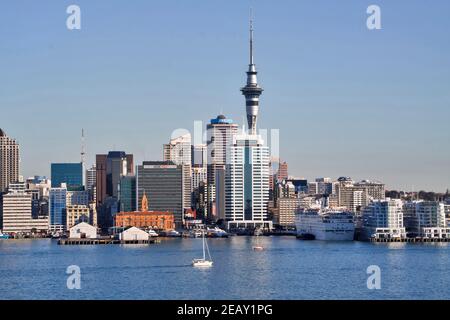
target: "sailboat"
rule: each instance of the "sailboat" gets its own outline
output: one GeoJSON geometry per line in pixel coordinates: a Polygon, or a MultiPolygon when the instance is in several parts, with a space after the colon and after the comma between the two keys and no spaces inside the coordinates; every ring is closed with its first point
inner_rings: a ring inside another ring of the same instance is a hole
{"type": "Polygon", "coordinates": [[[260,244],[259,239],[259,237],[261,232],[258,228],[258,230],[255,230],[256,238],[256,244],[257,245],[253,246],[253,250],[258,251],[263,251],[264,249],[264,247],[260,244]]]}
{"type": "Polygon", "coordinates": [[[202,233],[202,240],[203,254],[203,258],[199,259],[194,259],[192,263],[193,266],[196,267],[201,267],[203,268],[208,267],[212,267],[213,263],[209,250],[209,248],[205,238],[205,234],[203,230],[202,233]],[[208,261],[206,258],[206,252],[207,251],[209,259],[208,261]],[[206,251],[205,252],[205,247],[206,249],[206,251]]]}

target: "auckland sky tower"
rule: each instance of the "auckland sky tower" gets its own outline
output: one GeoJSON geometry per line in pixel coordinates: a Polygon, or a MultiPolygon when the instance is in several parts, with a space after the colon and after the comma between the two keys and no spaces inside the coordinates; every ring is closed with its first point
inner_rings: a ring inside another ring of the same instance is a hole
{"type": "Polygon", "coordinates": [[[250,20],[250,61],[249,68],[247,72],[247,83],[245,87],[241,88],[241,93],[245,96],[246,102],[246,109],[247,117],[249,132],[251,134],[256,134],[256,130],[257,120],[259,109],[259,96],[262,94],[263,90],[262,88],[258,86],[257,79],[257,74],[256,67],[254,63],[253,54],[253,22],[254,21],[250,20]]]}

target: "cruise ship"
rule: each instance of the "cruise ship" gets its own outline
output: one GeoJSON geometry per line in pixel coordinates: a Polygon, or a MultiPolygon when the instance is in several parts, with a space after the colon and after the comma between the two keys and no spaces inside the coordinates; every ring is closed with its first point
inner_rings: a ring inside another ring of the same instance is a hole
{"type": "Polygon", "coordinates": [[[308,210],[303,210],[297,213],[296,218],[297,238],[312,239],[327,241],[351,241],[354,239],[355,227],[353,215],[349,212],[325,209],[306,209],[308,210]]]}

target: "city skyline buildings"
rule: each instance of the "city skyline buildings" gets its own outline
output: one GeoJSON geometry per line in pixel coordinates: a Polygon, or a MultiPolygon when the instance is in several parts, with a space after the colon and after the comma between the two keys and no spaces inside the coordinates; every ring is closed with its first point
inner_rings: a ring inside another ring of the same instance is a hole
{"type": "MultiPolygon", "coordinates": [[[[449,110],[441,103],[446,96],[439,85],[430,87],[430,82],[445,84],[433,75],[448,64],[435,49],[440,30],[427,39],[431,42],[427,52],[428,58],[421,59],[419,44],[421,38],[404,38],[402,43],[394,45],[389,32],[403,32],[400,14],[405,15],[399,4],[383,4],[383,9],[394,15],[389,28],[377,33],[364,30],[363,17],[358,16],[358,9],[352,2],[341,6],[335,16],[330,17],[330,22],[320,18],[320,23],[334,24],[337,28],[325,35],[319,31],[309,32],[303,31],[303,24],[310,23],[315,27],[314,20],[324,8],[314,10],[309,4],[292,4],[293,11],[303,18],[304,22],[283,21],[279,19],[280,12],[278,8],[271,8],[276,23],[269,23],[267,18],[269,11],[265,5],[256,7],[258,28],[263,30],[258,38],[258,46],[264,48],[258,58],[264,68],[264,85],[272,89],[265,97],[267,105],[278,105],[277,115],[270,110],[261,117],[260,122],[270,120],[272,125],[281,130],[281,154],[290,164],[291,172],[297,176],[305,176],[310,180],[315,177],[349,175],[358,180],[372,178],[386,182],[388,189],[446,191],[448,175],[445,165],[449,158],[448,152],[441,147],[449,137],[449,132],[441,121],[449,110]],[[395,83],[382,84],[380,80],[388,78],[384,73],[389,72],[387,58],[375,48],[383,43],[395,64],[395,83]],[[416,66],[426,77],[406,77],[414,75],[399,58],[405,52],[411,54],[416,66]],[[371,73],[376,79],[366,85],[355,85],[365,78],[353,69],[364,64],[363,71],[367,66],[367,61],[371,62],[371,73]],[[307,132],[316,131],[316,136],[300,145],[292,142],[302,131],[307,132]],[[354,144],[359,146],[353,157],[348,157],[349,134],[353,134],[354,144]],[[430,109],[445,113],[433,121],[427,115],[430,109]],[[346,34],[349,39],[343,39],[339,28],[355,28],[354,33],[346,34]],[[336,100],[328,104],[319,94],[325,92],[336,100]],[[345,41],[352,41],[365,47],[352,46],[353,53],[345,49],[350,43],[345,41]],[[378,131],[376,123],[383,121],[383,132],[378,131]],[[323,43],[314,42],[318,34],[323,36],[323,43]],[[338,21],[337,15],[349,17],[348,21],[338,21]],[[352,124],[345,129],[340,130],[340,123],[352,124]],[[405,94],[405,87],[419,87],[405,94]],[[340,74],[339,86],[332,74],[340,74]],[[288,113],[292,115],[291,119],[279,120],[288,113]],[[274,59],[288,54],[289,59],[274,59]],[[383,117],[387,111],[390,116],[388,120],[383,117]],[[283,80],[293,78],[295,73],[295,82],[283,80]],[[343,59],[344,63],[340,67],[336,64],[343,59]],[[344,65],[350,74],[343,73],[344,65]],[[322,109],[323,113],[318,114],[314,111],[322,109]],[[326,42],[336,36],[336,41],[326,42]],[[404,137],[395,140],[389,137],[404,137]],[[432,153],[434,158],[425,157],[432,153]],[[350,97],[354,100],[347,105],[350,97]],[[322,148],[326,142],[327,149],[322,148]],[[423,82],[428,85],[419,86],[423,82]]],[[[184,126],[187,121],[208,118],[225,107],[228,116],[237,120],[241,119],[240,97],[238,93],[230,94],[238,78],[234,75],[239,67],[246,63],[241,54],[247,48],[240,44],[244,34],[240,31],[247,22],[246,17],[248,10],[230,10],[243,8],[247,5],[230,4],[223,7],[224,11],[240,17],[241,25],[216,26],[214,30],[207,30],[205,20],[196,21],[191,30],[179,31],[179,24],[167,31],[174,39],[193,32],[194,42],[204,40],[204,49],[216,50],[207,44],[213,43],[211,34],[224,38],[219,47],[229,56],[217,63],[221,53],[211,54],[217,62],[211,65],[209,56],[201,56],[202,61],[187,59],[194,49],[180,48],[189,54],[173,65],[175,70],[187,71],[198,68],[196,73],[208,78],[207,66],[219,69],[213,74],[221,74],[220,82],[224,87],[219,86],[213,81],[215,88],[194,76],[189,78],[193,85],[205,84],[207,88],[185,95],[182,88],[183,104],[175,97],[172,107],[188,104],[189,114],[181,108],[174,108],[180,116],[170,118],[162,111],[154,114],[153,105],[158,105],[158,94],[147,106],[147,114],[141,100],[130,100],[127,111],[131,114],[123,116],[125,123],[138,114],[146,115],[153,114],[161,121],[151,128],[141,126],[138,118],[135,132],[127,132],[125,137],[118,135],[116,130],[100,123],[99,112],[108,110],[106,104],[113,108],[122,101],[118,94],[124,94],[119,90],[107,99],[102,95],[103,91],[124,81],[119,77],[114,77],[118,82],[113,85],[107,81],[101,85],[93,100],[82,99],[77,109],[68,108],[72,121],[52,139],[62,142],[57,148],[36,143],[36,139],[41,139],[51,134],[47,127],[41,131],[33,130],[38,122],[34,123],[24,115],[21,126],[9,126],[4,129],[21,143],[23,176],[30,176],[39,173],[49,176],[48,162],[78,161],[76,132],[82,127],[86,127],[88,142],[88,163],[93,163],[92,155],[104,149],[125,149],[136,155],[137,162],[150,158],[173,127],[184,126]],[[87,125],[81,125],[81,115],[85,109],[93,112],[87,125]],[[210,92],[214,94],[218,105],[211,105],[210,92]],[[200,38],[197,32],[204,31],[204,38],[200,38]],[[148,142],[149,135],[156,142],[148,142]],[[116,103],[110,103],[114,98],[118,98],[116,103]],[[95,110],[96,104],[101,111],[95,110]],[[204,112],[207,105],[208,115],[204,112]],[[191,105],[198,102],[198,107],[191,105]]],[[[36,89],[32,90],[28,79],[23,85],[33,103],[29,106],[13,99],[8,111],[14,116],[36,106],[46,115],[54,107],[45,105],[43,95],[30,96],[36,89]]],[[[43,39],[45,44],[52,42],[57,43],[67,36],[78,45],[84,44],[86,40],[78,38],[72,39],[76,34],[58,33],[50,39],[43,39]]],[[[137,83],[137,88],[152,87],[154,83],[150,74],[154,65],[150,63],[145,66],[146,82],[137,83]]],[[[434,8],[408,9],[411,16],[417,16],[419,11],[431,12],[446,11],[444,3],[434,8]]],[[[58,90],[44,93],[58,100],[71,95],[65,90],[58,90]]],[[[421,28],[411,25],[412,31],[422,36],[430,34],[430,27],[421,28]]],[[[107,58],[107,62],[117,62],[120,71],[125,69],[124,61],[114,55],[107,58]]],[[[29,53],[19,58],[25,68],[34,56],[29,53]]],[[[163,66],[171,65],[164,58],[158,55],[152,59],[163,66]]],[[[168,5],[160,4],[161,10],[170,9],[177,17],[182,14],[168,5]]],[[[51,52],[55,58],[50,66],[57,67],[59,57],[58,52],[51,52]]],[[[203,5],[199,5],[199,17],[205,17],[206,10],[203,5]]],[[[160,42],[159,53],[171,47],[165,43],[160,42]]],[[[75,83],[75,87],[87,93],[94,93],[86,88],[75,83]]],[[[11,100],[16,89],[6,93],[6,98],[11,100]]],[[[82,8],[92,13],[92,5],[86,4],[82,8]]],[[[17,43],[7,37],[7,41],[13,49],[17,43]]],[[[13,58],[4,53],[17,67],[18,58],[13,58]]],[[[148,32],[150,37],[155,35],[145,26],[141,32],[148,32]]],[[[59,111],[52,115],[64,117],[66,111],[59,111]]],[[[167,83],[159,77],[158,89],[167,83]]],[[[123,35],[131,31],[122,23],[123,35]]],[[[128,88],[123,99],[136,90],[128,88]]],[[[83,60],[83,52],[77,49],[75,53],[83,60]]],[[[99,29],[104,21],[98,21],[93,25],[99,29]]],[[[52,77],[58,79],[63,76],[52,72],[52,77]]],[[[213,12],[211,19],[222,19],[213,12]]],[[[93,38],[99,30],[91,28],[93,38]]],[[[138,80],[144,74],[134,72],[138,80]]],[[[100,48],[93,46],[95,53],[101,52],[100,48]]],[[[438,21],[442,16],[437,12],[435,17],[438,21]]],[[[127,44],[134,48],[131,38],[127,44]]],[[[74,69],[75,77],[82,75],[74,69]]],[[[105,71],[100,64],[97,71],[105,71]]],[[[42,83],[48,83],[49,78],[44,78],[42,83]]],[[[143,45],[144,52],[148,54],[147,47],[143,45]]],[[[129,10],[130,16],[138,13],[129,10]]],[[[30,31],[30,36],[37,37],[35,33],[30,31]]],[[[44,10],[49,9],[44,0],[44,10]]],[[[11,21],[11,27],[14,31],[15,24],[11,21]]],[[[111,121],[115,121],[115,116],[111,114],[111,121]]],[[[6,9],[15,9],[13,4],[6,9]]],[[[141,62],[139,54],[135,60],[141,62]]],[[[167,97],[163,89],[161,96],[167,97]]],[[[106,42],[108,48],[114,45],[106,42]]],[[[16,82],[13,77],[10,86],[16,82]]],[[[38,50],[48,51],[39,46],[38,50]]]]}

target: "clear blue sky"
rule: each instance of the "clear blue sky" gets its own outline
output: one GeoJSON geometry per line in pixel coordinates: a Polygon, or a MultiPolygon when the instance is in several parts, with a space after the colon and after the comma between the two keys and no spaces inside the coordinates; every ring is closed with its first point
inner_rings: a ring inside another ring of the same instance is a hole
{"type": "Polygon", "coordinates": [[[421,189],[444,191],[450,184],[450,0],[423,1],[341,0],[319,1],[218,1],[212,0],[178,1],[61,0],[21,1],[3,1],[0,7],[0,127],[21,143],[22,175],[49,174],[51,162],[71,162],[79,160],[81,127],[85,128],[89,163],[93,163],[95,155],[115,148],[134,154],[137,160],[162,158],[162,146],[176,127],[192,130],[194,120],[207,121],[221,111],[241,124],[245,112],[244,99],[239,90],[244,83],[248,59],[248,10],[253,5],[255,20],[255,59],[264,93],[261,98],[260,128],[280,128],[281,155],[289,164],[290,174],[311,179],[321,176],[377,179],[386,182],[388,188],[421,189]],[[82,30],[69,32],[66,27],[66,7],[71,4],[80,5],[82,13],[82,30]],[[382,9],[382,30],[370,31],[366,28],[366,7],[377,3],[382,9]]]}

